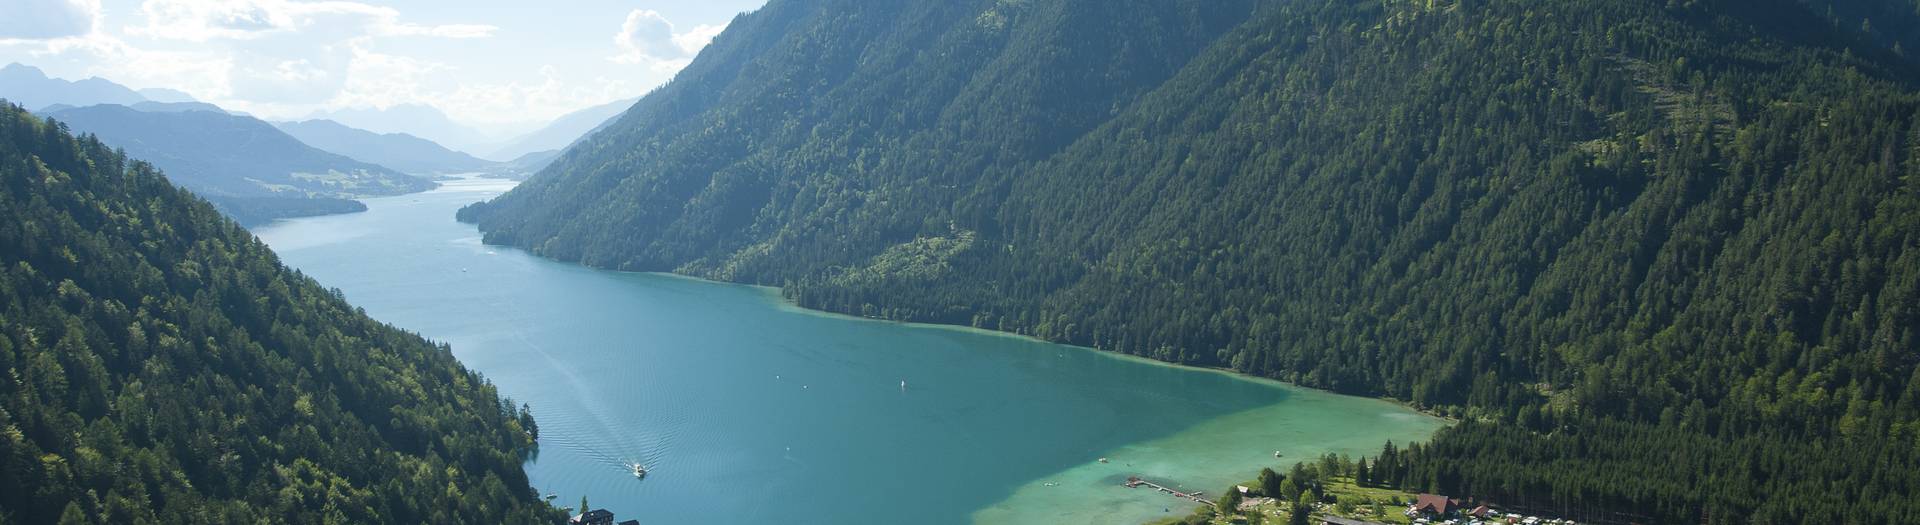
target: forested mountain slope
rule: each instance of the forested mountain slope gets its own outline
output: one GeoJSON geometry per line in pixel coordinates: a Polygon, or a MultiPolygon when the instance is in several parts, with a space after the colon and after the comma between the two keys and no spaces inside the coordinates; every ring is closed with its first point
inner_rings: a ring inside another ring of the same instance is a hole
{"type": "Polygon", "coordinates": [[[0,105],[0,370],[0,523],[553,523],[556,512],[536,498],[521,467],[533,430],[531,416],[498,397],[491,383],[457,363],[448,349],[368,318],[333,292],[281,264],[268,248],[194,195],[173,186],[147,163],[131,160],[91,137],[74,138],[64,126],[29,115],[14,105],[0,105]]]}
{"type": "Polygon", "coordinates": [[[616,122],[568,150],[545,171],[565,176],[535,177],[523,189],[467,214],[482,220],[492,241],[540,245],[542,254],[614,268],[670,269],[694,260],[711,272],[755,280],[851,260],[862,247],[884,246],[946,221],[921,214],[954,199],[980,171],[1035,161],[1067,144],[1161,82],[1218,35],[1246,17],[1252,1],[998,2],[828,2],[775,2],[741,18],[668,86],[643,99],[616,122]]]}
{"type": "Polygon", "coordinates": [[[1764,1],[1436,0],[1365,2],[1274,0],[1254,5],[1029,1],[863,3],[777,0],[737,21],[678,78],[512,193],[462,211],[494,241],[585,264],[780,285],[803,306],[890,318],[976,325],[1192,364],[1221,366],[1346,392],[1391,396],[1461,417],[1464,423],[1391,460],[1387,483],[1616,519],[1662,522],[1910,522],[1920,507],[1920,384],[1920,71],[1903,42],[1920,7],[1907,0],[1764,1]]]}
{"type": "Polygon", "coordinates": [[[48,112],[49,116],[68,123],[75,131],[94,134],[104,141],[164,170],[173,181],[205,197],[246,224],[277,218],[310,215],[307,210],[358,211],[365,207],[348,199],[366,196],[395,195],[432,189],[434,182],[312,147],[256,118],[211,111],[143,111],[119,105],[99,105],[48,112]]]}

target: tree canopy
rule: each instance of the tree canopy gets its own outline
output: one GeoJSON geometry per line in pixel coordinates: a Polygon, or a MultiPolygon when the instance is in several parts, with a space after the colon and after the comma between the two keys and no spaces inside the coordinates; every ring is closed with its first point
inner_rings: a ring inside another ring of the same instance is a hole
{"type": "Polygon", "coordinates": [[[552,523],[559,515],[533,494],[521,465],[532,442],[533,420],[482,377],[460,366],[446,347],[370,319],[333,291],[282,265],[267,247],[203,200],[173,186],[149,164],[130,159],[91,136],[73,137],[64,124],[40,119],[0,102],[0,370],[0,523],[552,523]]]}
{"type": "Polygon", "coordinates": [[[778,285],[801,306],[877,317],[979,326],[1194,365],[1217,366],[1349,393],[1391,397],[1464,420],[1427,445],[1374,461],[1371,476],[1397,484],[1660,522],[1910,522],[1920,483],[1920,193],[1920,63],[1911,54],[1920,6],[1909,0],[1591,0],[1179,1],[1007,0],[886,2],[776,0],[734,23],[678,77],[515,191],[461,211],[495,242],[590,265],[778,285]]]}

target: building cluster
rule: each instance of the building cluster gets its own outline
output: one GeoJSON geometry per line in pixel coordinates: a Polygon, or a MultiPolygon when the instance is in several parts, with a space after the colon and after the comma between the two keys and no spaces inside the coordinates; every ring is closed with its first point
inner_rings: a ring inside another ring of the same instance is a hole
{"type": "Polygon", "coordinates": [[[1573,520],[1551,519],[1524,515],[1516,513],[1505,513],[1483,503],[1469,508],[1457,500],[1442,495],[1420,494],[1404,513],[1417,525],[1577,525],[1573,520]]]}

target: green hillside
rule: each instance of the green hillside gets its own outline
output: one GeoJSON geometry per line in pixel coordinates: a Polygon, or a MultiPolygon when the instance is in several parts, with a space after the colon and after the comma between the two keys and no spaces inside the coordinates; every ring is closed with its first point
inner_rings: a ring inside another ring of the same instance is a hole
{"type": "Polygon", "coordinates": [[[0,370],[0,501],[0,523],[552,523],[557,513],[536,498],[520,465],[536,431],[530,416],[453,358],[448,348],[369,319],[336,293],[283,266],[266,246],[197,197],[173,186],[152,165],[130,159],[91,137],[75,139],[63,124],[40,120],[11,105],[0,105],[0,370]]]}
{"type": "Polygon", "coordinates": [[[1920,507],[1920,384],[1920,63],[1910,53],[1920,7],[1909,0],[1841,1],[1480,0],[1197,2],[994,1],[870,3],[778,0],[737,20],[682,75],[512,193],[462,211],[495,242],[590,265],[779,285],[803,306],[879,317],[980,326],[1196,365],[1219,366],[1345,392],[1393,397],[1464,420],[1429,444],[1393,455],[1386,485],[1487,498],[1607,521],[1911,523],[1920,507]]]}
{"type": "Polygon", "coordinates": [[[209,199],[222,210],[246,224],[264,223],[277,218],[360,211],[365,207],[351,198],[393,195],[429,190],[436,185],[431,181],[312,147],[263,121],[254,118],[211,111],[146,111],[113,104],[45,111],[45,115],[68,124],[75,132],[92,134],[129,155],[155,164],[175,183],[209,199]]]}

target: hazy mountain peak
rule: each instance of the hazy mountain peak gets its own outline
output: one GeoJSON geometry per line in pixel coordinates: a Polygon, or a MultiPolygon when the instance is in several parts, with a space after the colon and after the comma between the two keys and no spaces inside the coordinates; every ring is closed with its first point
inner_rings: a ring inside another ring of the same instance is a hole
{"type": "Polygon", "coordinates": [[[629,98],[581,109],[561,116],[539,129],[517,137],[506,145],[490,153],[489,157],[496,160],[519,159],[527,155],[565,148],[605,126],[635,104],[639,98],[629,98]]]}
{"type": "Polygon", "coordinates": [[[200,102],[190,94],[181,91],[165,88],[145,88],[137,90],[137,93],[151,101],[163,103],[183,103],[200,102]]]}
{"type": "Polygon", "coordinates": [[[331,119],[310,119],[297,122],[278,122],[273,125],[310,146],[365,162],[377,164],[407,173],[420,175],[460,173],[486,170],[494,167],[494,163],[449,149],[434,141],[404,132],[381,133],[353,127],[331,119]]]}
{"type": "Polygon", "coordinates": [[[100,104],[132,105],[149,100],[131,89],[116,83],[95,77],[74,81],[48,77],[40,68],[13,62],[0,70],[0,97],[12,101],[25,107],[38,109],[57,104],[77,106],[88,106],[100,104]]]}
{"type": "Polygon", "coordinates": [[[346,126],[377,133],[402,133],[429,140],[449,148],[462,151],[471,151],[480,149],[491,142],[484,134],[477,130],[454,121],[443,112],[429,105],[408,103],[384,107],[355,107],[313,112],[306,116],[306,120],[330,120],[346,126]]]}
{"type": "Polygon", "coordinates": [[[28,75],[40,78],[45,78],[44,74],[39,68],[15,62],[0,68],[0,77],[19,75],[28,75]]]}

